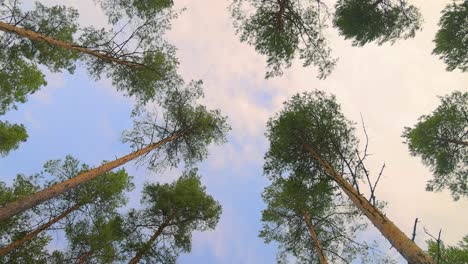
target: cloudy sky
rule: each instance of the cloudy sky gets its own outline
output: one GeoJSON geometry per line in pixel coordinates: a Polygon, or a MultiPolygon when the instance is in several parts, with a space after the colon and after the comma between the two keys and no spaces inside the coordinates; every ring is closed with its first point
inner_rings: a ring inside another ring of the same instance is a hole
{"type": "MultiPolygon", "coordinates": [[[[227,9],[229,0],[210,0],[198,1],[176,0],[176,9],[188,8],[174,23],[167,37],[177,48],[181,73],[187,81],[191,79],[203,79],[205,96],[202,102],[211,108],[218,108],[228,117],[232,128],[226,144],[210,147],[210,157],[200,165],[200,173],[209,193],[222,203],[224,213],[215,231],[194,234],[192,253],[181,255],[179,263],[274,263],[277,246],[264,244],[259,237],[261,211],[264,207],[260,194],[268,183],[262,175],[263,156],[267,148],[264,132],[267,119],[281,109],[282,103],[295,93],[319,89],[335,94],[347,118],[359,122],[362,114],[369,136],[369,147],[372,154],[367,165],[376,174],[384,161],[387,167],[377,190],[378,199],[389,202],[385,212],[403,231],[410,235],[415,217],[420,219],[416,242],[424,248],[426,238],[423,227],[436,234],[442,228],[442,238],[449,244],[454,244],[468,233],[468,203],[467,199],[454,202],[448,192],[436,193],[424,192],[425,182],[433,176],[417,157],[411,157],[400,136],[404,127],[413,125],[420,116],[431,112],[439,103],[437,96],[444,95],[456,90],[468,91],[468,75],[457,72],[446,72],[444,63],[431,53],[440,12],[448,1],[410,0],[420,9],[424,19],[423,30],[413,39],[400,41],[393,45],[368,45],[362,48],[352,47],[350,42],[339,37],[334,29],[329,30],[328,37],[334,54],[339,60],[336,68],[326,80],[317,80],[314,67],[304,68],[299,60],[281,77],[265,80],[265,58],[257,54],[253,47],[240,43],[236,35],[227,9]]],[[[130,113],[133,102],[116,91],[106,80],[94,82],[80,69],[74,74],[47,74],[48,85],[30,97],[28,102],[5,116],[8,121],[26,124],[30,136],[29,140],[6,158],[0,159],[0,176],[8,182],[18,173],[30,174],[40,171],[45,160],[62,158],[68,153],[89,164],[97,165],[103,160],[109,160],[127,153],[130,149],[119,141],[121,132],[131,126],[130,113]]],[[[58,3],[73,6],[79,10],[81,24],[105,26],[106,20],[101,10],[95,6],[92,0],[72,0],[62,1],[46,0],[47,4],[58,3]]],[[[177,170],[156,174],[129,164],[126,169],[134,176],[139,191],[144,181],[170,182],[179,175],[177,170]]],[[[363,239],[377,239],[383,248],[393,255],[398,255],[381,237],[377,230],[370,228],[363,239]]],[[[132,207],[138,205],[139,195],[137,191],[130,195],[132,207]]],[[[362,130],[358,129],[359,136],[363,136],[362,130]]]]}

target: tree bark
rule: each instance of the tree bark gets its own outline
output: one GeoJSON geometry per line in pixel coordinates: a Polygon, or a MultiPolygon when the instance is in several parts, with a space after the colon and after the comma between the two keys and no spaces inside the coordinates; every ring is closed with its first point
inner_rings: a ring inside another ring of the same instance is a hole
{"type": "Polygon", "coordinates": [[[142,257],[148,250],[159,236],[163,231],[165,227],[167,227],[174,216],[174,215],[170,217],[162,224],[145,244],[141,250],[130,260],[129,264],[135,264],[139,262],[142,257]]]}
{"type": "Polygon", "coordinates": [[[376,208],[363,196],[357,193],[350,183],[339,174],[335,170],[327,161],[323,160],[320,156],[311,146],[304,144],[304,147],[308,152],[325,170],[330,177],[335,181],[351,200],[363,213],[392,245],[409,263],[418,264],[434,264],[433,260],[410,239],[391,221],[381,212],[376,208]]]}
{"type": "Polygon", "coordinates": [[[81,207],[81,205],[80,204],[76,204],[68,209],[58,216],[54,218],[48,222],[42,225],[33,231],[29,233],[20,239],[15,241],[11,243],[7,246],[3,248],[0,249],[0,256],[6,255],[7,253],[29,241],[35,237],[41,232],[45,230],[54,224],[67,216],[74,211],[81,207]]]}
{"type": "Polygon", "coordinates": [[[75,177],[49,187],[33,194],[20,199],[14,202],[9,203],[0,208],[0,221],[3,221],[32,207],[66,192],[80,185],[94,179],[107,172],[151,151],[167,143],[175,140],[183,135],[183,133],[177,133],[160,141],[149,145],[148,146],[117,159],[85,172],[79,174],[75,177]]]}
{"type": "Polygon", "coordinates": [[[14,33],[22,37],[27,38],[32,41],[43,42],[47,43],[51,45],[69,50],[87,54],[98,58],[106,61],[130,67],[144,67],[144,65],[140,63],[124,60],[119,59],[103,52],[97,51],[84,47],[80,46],[76,44],[65,41],[58,40],[36,32],[9,24],[8,23],[0,22],[0,30],[7,32],[14,33]]]}
{"type": "Polygon", "coordinates": [[[81,256],[80,257],[77,261],[76,264],[81,264],[86,263],[86,262],[91,255],[92,255],[92,251],[89,251],[87,252],[81,256]]]}
{"type": "Polygon", "coordinates": [[[283,29],[284,22],[284,18],[283,18],[286,8],[286,1],[288,0],[278,0],[278,3],[280,8],[277,14],[277,20],[278,30],[282,31],[283,29]]]}
{"type": "Polygon", "coordinates": [[[319,256],[319,260],[321,264],[328,264],[328,261],[327,261],[323,252],[322,247],[314,228],[312,224],[311,219],[309,215],[305,209],[303,212],[305,221],[308,227],[309,233],[314,243],[315,249],[316,247],[317,255],[319,256]]]}

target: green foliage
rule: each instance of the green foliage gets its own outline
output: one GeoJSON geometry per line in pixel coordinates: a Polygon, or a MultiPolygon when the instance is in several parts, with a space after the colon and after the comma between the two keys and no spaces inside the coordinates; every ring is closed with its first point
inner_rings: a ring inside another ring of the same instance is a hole
{"type": "MultiPolygon", "coordinates": [[[[90,250],[92,253],[89,259],[97,260],[98,263],[111,263],[113,258],[116,254],[117,243],[122,240],[124,235],[122,229],[123,220],[117,216],[115,210],[126,204],[126,198],[122,195],[126,191],[130,191],[134,188],[130,177],[123,169],[116,172],[109,172],[74,189],[59,197],[11,218],[7,221],[2,222],[0,226],[0,246],[6,246],[12,242],[22,238],[28,233],[75,205],[80,205],[79,209],[72,212],[53,226],[54,230],[64,230],[69,242],[69,249],[65,252],[54,252],[50,257],[51,263],[65,263],[77,258],[90,250]]],[[[90,167],[67,155],[64,160],[51,160],[45,163],[43,172],[29,177],[18,175],[12,187],[6,187],[5,183],[0,183],[0,205],[17,200],[43,189],[42,183],[46,174],[53,178],[47,177],[46,186],[72,178],[90,167]]],[[[34,238],[0,259],[0,263],[45,263],[48,256],[45,247],[51,239],[44,230],[34,238]]]]}
{"type": "Polygon", "coordinates": [[[310,217],[324,254],[329,263],[350,263],[357,259],[361,263],[388,263],[390,259],[378,252],[368,244],[356,242],[356,234],[367,226],[361,222],[358,211],[350,203],[345,201],[337,192],[337,190],[325,176],[319,176],[310,171],[304,172],[295,171],[289,178],[277,178],[271,185],[266,188],[262,196],[268,207],[262,211],[263,228],[259,235],[268,243],[275,241],[279,244],[279,250],[277,258],[278,263],[291,263],[291,255],[296,263],[320,263],[315,243],[309,234],[308,227],[305,221],[304,214],[304,209],[310,217]]]}
{"type": "Polygon", "coordinates": [[[154,0],[150,1],[144,0],[133,0],[133,5],[135,9],[140,17],[148,17],[161,10],[165,8],[170,8],[173,4],[173,0],[154,0]]]}
{"type": "Polygon", "coordinates": [[[126,235],[123,229],[123,219],[117,215],[107,219],[101,216],[91,219],[86,219],[67,226],[66,231],[67,236],[70,246],[66,255],[68,259],[79,259],[87,254],[86,263],[113,263],[120,258],[121,258],[118,247],[120,242],[126,237],[126,235]]]}
{"type": "MultiPolygon", "coordinates": [[[[47,252],[45,248],[51,238],[44,234],[40,234],[22,247],[15,249],[5,256],[0,256],[0,263],[47,263],[46,260],[47,252]]],[[[0,247],[3,247],[24,236],[36,224],[33,218],[34,214],[31,212],[26,212],[26,213],[14,216],[6,221],[2,221],[0,224],[0,247]]],[[[0,182],[0,205],[3,205],[29,195],[41,189],[37,182],[38,178],[38,175],[27,177],[21,175],[17,175],[13,182],[12,186],[8,187],[5,183],[0,182]]]]}
{"type": "Polygon", "coordinates": [[[425,164],[430,167],[434,174],[434,178],[428,182],[426,189],[429,191],[439,191],[445,188],[449,188],[455,200],[468,196],[468,135],[467,131],[468,125],[468,93],[454,92],[453,93],[441,98],[441,105],[436,108],[432,114],[421,116],[417,124],[412,128],[406,127],[402,137],[404,137],[410,151],[413,156],[420,156],[425,164]]]}
{"type": "Polygon", "coordinates": [[[0,156],[6,156],[9,152],[18,148],[20,143],[26,141],[28,137],[25,129],[23,125],[11,124],[4,122],[0,121],[0,156]]]}
{"type": "Polygon", "coordinates": [[[304,210],[309,214],[326,257],[330,263],[350,263],[357,260],[361,263],[390,263],[394,262],[370,244],[355,241],[357,232],[362,230],[366,227],[361,221],[361,214],[348,199],[343,198],[339,187],[310,154],[305,147],[310,147],[345,177],[357,181],[362,177],[362,162],[356,160],[358,140],[355,138],[353,124],[344,117],[334,96],[320,91],[314,91],[295,95],[284,103],[283,109],[268,121],[266,135],[270,143],[269,149],[265,155],[264,174],[273,182],[265,190],[262,196],[267,206],[262,215],[263,227],[260,236],[268,243],[274,241],[279,243],[278,263],[289,263],[292,257],[299,263],[318,263],[318,257],[314,243],[309,234],[307,225],[304,218],[304,210]]]}
{"type": "MultiPolygon", "coordinates": [[[[14,34],[1,32],[0,37],[0,114],[1,115],[11,108],[16,109],[16,102],[24,103],[28,95],[33,93],[46,83],[43,73],[39,70],[38,65],[43,65],[53,72],[58,72],[65,69],[72,73],[75,68],[75,62],[78,58],[78,54],[73,52],[44,43],[25,40],[14,34]]],[[[48,7],[36,2],[33,10],[24,15],[17,6],[10,6],[4,5],[0,6],[0,14],[8,20],[2,22],[13,24],[60,40],[69,41],[73,41],[73,36],[77,31],[77,26],[76,22],[78,15],[77,10],[60,6],[48,7]]],[[[18,4],[16,0],[14,4],[18,4]]]]}
{"type": "Polygon", "coordinates": [[[267,56],[268,71],[266,74],[266,78],[283,75],[282,68],[289,68],[293,59],[297,56],[304,60],[304,66],[314,65],[319,69],[319,78],[325,78],[332,70],[335,64],[336,60],[330,57],[331,51],[327,44],[322,32],[325,27],[323,15],[320,11],[320,7],[306,1],[287,0],[277,1],[249,0],[234,0],[231,6],[232,17],[236,20],[234,24],[240,37],[240,40],[254,46],[259,53],[267,56]],[[248,11],[252,6],[255,10],[254,14],[250,14],[248,11]],[[244,8],[244,2],[247,2],[248,8],[244,8]]]}
{"type": "Polygon", "coordinates": [[[458,246],[445,246],[443,242],[441,242],[440,247],[440,254],[439,252],[437,242],[433,240],[427,241],[428,245],[428,252],[431,257],[439,264],[463,264],[468,263],[468,235],[465,235],[462,240],[459,242],[458,246]]]}
{"type": "Polygon", "coordinates": [[[434,40],[436,46],[433,51],[433,54],[439,55],[447,65],[447,70],[452,71],[457,68],[464,72],[468,70],[468,38],[467,40],[468,32],[468,0],[460,1],[460,5],[455,2],[448,4],[442,12],[442,16],[439,22],[440,29],[438,31],[434,40]]]}
{"type": "Polygon", "coordinates": [[[110,23],[115,26],[113,30],[97,29],[92,27],[84,28],[79,41],[82,45],[104,51],[113,57],[133,63],[139,64],[135,66],[124,65],[112,63],[90,56],[85,57],[85,61],[88,66],[88,70],[93,77],[98,79],[104,76],[112,79],[113,84],[118,90],[123,91],[129,96],[135,96],[139,103],[144,104],[154,100],[158,100],[177,83],[180,78],[176,72],[178,62],[175,56],[175,48],[162,38],[166,30],[170,29],[172,19],[176,18],[180,12],[172,10],[173,0],[153,0],[149,1],[137,0],[95,0],[100,4],[107,15],[110,23]],[[123,39],[118,43],[116,39],[123,39]]]}
{"type": "Polygon", "coordinates": [[[406,0],[339,0],[336,4],[335,16],[333,22],[345,39],[353,39],[353,45],[358,46],[362,46],[370,42],[376,41],[379,45],[388,42],[394,43],[397,40],[402,38],[407,39],[415,36],[416,31],[420,30],[422,21],[421,16],[417,8],[412,5],[408,4],[406,0]]]}
{"type": "Polygon", "coordinates": [[[125,91],[127,96],[135,96],[141,104],[145,104],[151,101],[156,100],[160,97],[165,96],[165,93],[172,89],[179,77],[175,71],[178,63],[175,58],[172,50],[166,50],[168,51],[147,52],[142,59],[142,62],[145,66],[140,69],[136,69],[129,67],[120,65],[118,66],[113,66],[112,70],[109,70],[107,76],[112,78],[113,85],[120,91],[125,91]]]}
{"type": "Polygon", "coordinates": [[[99,2],[108,15],[109,20],[113,25],[125,18],[131,19],[135,19],[150,20],[161,15],[161,13],[173,6],[173,0],[108,0],[96,0],[94,1],[99,2]]]}
{"type": "Polygon", "coordinates": [[[321,171],[321,167],[306,151],[303,145],[307,144],[315,149],[325,159],[339,171],[342,166],[341,159],[354,151],[357,141],[353,135],[352,123],[346,119],[340,111],[340,107],[337,103],[334,96],[330,96],[320,91],[315,91],[295,95],[289,100],[285,102],[282,110],[268,121],[266,135],[270,143],[270,147],[265,156],[265,161],[264,170],[266,175],[272,178],[278,177],[284,172],[293,171],[299,168],[310,167],[321,171]]]}
{"type": "MultiPolygon", "coordinates": [[[[16,52],[10,52],[0,44],[0,114],[1,115],[12,108],[17,109],[16,102],[22,103],[26,102],[28,95],[37,91],[42,85],[46,85],[46,82],[42,73],[34,63],[29,62],[16,52]]],[[[3,39],[0,34],[0,43],[3,43],[3,39]]]]}
{"type": "Polygon", "coordinates": [[[50,71],[55,72],[65,69],[73,73],[78,59],[84,61],[91,76],[96,79],[104,77],[111,78],[114,86],[120,91],[124,91],[128,96],[135,96],[138,101],[143,104],[156,99],[167,91],[179,77],[175,71],[178,63],[175,57],[175,49],[162,38],[165,31],[170,28],[170,20],[178,16],[178,12],[171,11],[172,1],[167,0],[149,1],[110,1],[102,0],[101,3],[114,26],[112,29],[98,29],[94,27],[80,28],[77,22],[78,14],[76,10],[59,5],[48,7],[36,2],[33,10],[24,14],[19,7],[20,3],[16,1],[0,6],[1,21],[22,28],[31,30],[57,40],[73,43],[80,47],[85,48],[90,52],[96,52],[125,63],[117,63],[110,60],[87,55],[48,43],[21,37],[9,32],[1,32],[0,37],[0,87],[2,94],[0,102],[0,115],[11,108],[15,108],[15,102],[25,102],[28,95],[33,93],[46,84],[42,72],[38,69],[38,65],[46,66],[50,71]]]}
{"type": "MultiPolygon", "coordinates": [[[[322,79],[327,77],[333,69],[337,60],[332,57],[324,33],[330,19],[330,8],[322,1],[296,0],[233,0],[230,10],[234,20],[234,24],[241,41],[255,47],[256,51],[267,57],[268,70],[266,74],[266,78],[282,75],[284,68],[290,67],[293,60],[296,56],[304,60],[303,66],[315,65],[319,71],[318,77],[322,79]]],[[[386,42],[394,43],[398,39],[414,37],[415,33],[421,29],[422,18],[417,8],[403,0],[340,0],[336,3],[333,24],[346,39],[352,38],[354,46],[362,46],[367,43],[375,41],[379,44],[386,42]]]]}
{"type": "Polygon", "coordinates": [[[168,93],[161,104],[162,116],[155,112],[147,112],[140,108],[136,113],[139,117],[135,119],[133,129],[124,132],[123,137],[123,142],[130,142],[132,149],[140,149],[165,138],[178,133],[182,133],[181,137],[173,141],[167,143],[154,150],[139,161],[147,163],[149,168],[155,170],[176,166],[182,159],[186,166],[192,166],[197,162],[203,160],[208,154],[207,146],[213,142],[222,144],[225,140],[226,134],[230,128],[226,121],[226,117],[222,116],[219,110],[209,110],[204,106],[196,104],[196,100],[203,96],[201,85],[201,81],[196,82],[192,82],[185,88],[182,87],[183,83],[181,80],[177,85],[179,89],[175,89],[168,93]]]}
{"type": "MultiPolygon", "coordinates": [[[[24,21],[18,25],[25,28],[55,39],[69,42],[73,42],[73,34],[77,33],[78,28],[77,21],[78,17],[78,13],[76,9],[58,6],[47,7],[35,1],[35,9],[29,13],[24,21]]],[[[21,52],[26,58],[37,63],[46,66],[51,72],[59,72],[66,68],[72,74],[75,68],[75,62],[79,57],[77,52],[55,47],[43,42],[21,41],[22,45],[20,46],[21,52]]]]}
{"type": "MultiPolygon", "coordinates": [[[[70,262],[86,255],[86,263],[112,263],[121,257],[118,251],[119,244],[126,235],[123,230],[123,219],[117,214],[116,209],[126,204],[127,200],[124,196],[124,191],[132,191],[133,185],[130,181],[131,179],[123,169],[116,172],[108,172],[91,181],[80,186],[64,195],[59,202],[55,201],[55,206],[59,208],[69,206],[77,203],[82,205],[78,213],[66,218],[64,231],[68,240],[68,248],[63,252],[55,251],[52,255],[53,263],[70,262]],[[60,202],[65,202],[65,205],[60,206],[60,202]]],[[[63,162],[59,160],[53,160],[46,163],[44,171],[56,177],[57,181],[61,181],[75,176],[80,172],[91,169],[85,164],[80,165],[79,161],[68,155],[63,162]]]]}
{"type": "MultiPolygon", "coordinates": [[[[123,194],[126,191],[130,191],[135,187],[131,182],[132,177],[129,176],[123,168],[115,172],[108,172],[98,177],[71,190],[59,198],[64,201],[66,207],[76,204],[80,204],[84,206],[88,206],[87,211],[95,210],[101,214],[111,213],[117,208],[124,205],[127,201],[123,194]]],[[[64,160],[50,160],[45,163],[43,173],[52,176],[52,179],[45,183],[49,186],[75,177],[80,173],[91,169],[87,164],[82,164],[76,159],[69,155],[67,155],[64,160]]]]}
{"type": "Polygon", "coordinates": [[[134,257],[138,252],[142,253],[145,263],[175,263],[177,255],[181,252],[189,252],[191,249],[191,237],[193,231],[202,231],[214,229],[219,220],[222,209],[220,204],[205,192],[205,187],[201,185],[200,178],[197,174],[197,170],[193,169],[184,173],[178,180],[170,184],[148,184],[144,186],[142,202],[143,209],[139,210],[132,209],[128,216],[127,223],[130,236],[128,237],[125,248],[130,258],[134,257]],[[152,245],[147,245],[150,236],[156,233],[161,228],[162,231],[160,235],[152,245]]]}

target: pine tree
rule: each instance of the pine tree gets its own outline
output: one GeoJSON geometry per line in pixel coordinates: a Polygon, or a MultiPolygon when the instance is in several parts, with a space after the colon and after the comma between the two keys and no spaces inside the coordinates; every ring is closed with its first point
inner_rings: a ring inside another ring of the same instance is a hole
{"type": "MultiPolygon", "coordinates": [[[[58,223],[63,223],[69,221],[68,225],[80,219],[86,219],[95,215],[103,217],[113,213],[116,208],[124,204],[123,192],[131,190],[133,185],[130,182],[130,178],[124,170],[116,172],[109,172],[100,177],[67,192],[41,207],[36,209],[38,216],[43,219],[37,227],[29,231],[25,231],[25,235],[13,241],[0,249],[0,255],[4,255],[28,243],[37,236],[43,233],[53,226],[55,227],[58,223]],[[43,217],[49,215],[51,217],[43,217]]],[[[49,185],[72,177],[81,171],[89,170],[89,166],[84,164],[80,165],[79,161],[68,155],[63,162],[60,160],[52,160],[47,162],[44,166],[45,170],[42,174],[49,174],[53,176],[53,180],[47,181],[49,185]]]]}
{"type": "Polygon", "coordinates": [[[129,212],[127,221],[128,237],[124,246],[124,251],[128,254],[129,263],[175,263],[177,257],[180,252],[190,252],[192,231],[204,231],[214,229],[219,220],[221,212],[221,205],[205,192],[205,187],[201,185],[200,178],[197,174],[196,168],[186,172],[176,181],[170,184],[148,184],[144,186],[142,202],[143,207],[140,211],[134,209],[129,212]]]}
{"type": "MultiPolygon", "coordinates": [[[[303,60],[303,65],[308,66],[312,65],[318,68],[318,78],[325,78],[331,73],[337,61],[331,54],[324,32],[329,25],[332,11],[324,1],[298,0],[233,0],[230,9],[240,40],[254,46],[257,52],[267,57],[267,71],[266,78],[282,75],[284,68],[289,68],[294,58],[298,57],[303,60]]],[[[351,38],[355,46],[362,46],[367,43],[374,41],[381,44],[389,41],[393,43],[398,39],[413,37],[421,27],[421,18],[417,9],[405,0],[341,0],[336,2],[333,24],[346,39],[351,38]]]]}
{"type": "Polygon", "coordinates": [[[270,141],[270,148],[265,157],[265,172],[269,174],[280,174],[286,171],[303,166],[308,166],[327,174],[329,178],[373,224],[381,233],[400,253],[409,263],[433,263],[432,259],[428,256],[373,204],[356,190],[351,182],[355,182],[352,176],[343,174],[346,170],[345,164],[355,155],[358,141],[353,134],[352,124],[342,114],[339,106],[333,96],[328,96],[322,92],[317,91],[301,95],[297,94],[285,103],[283,110],[267,123],[267,136],[270,141]]]}
{"type": "Polygon", "coordinates": [[[154,116],[148,115],[143,115],[144,119],[135,121],[133,130],[124,133],[124,142],[130,142],[135,151],[127,155],[84,172],[78,174],[74,177],[51,186],[36,193],[5,205],[0,210],[0,221],[5,220],[14,215],[24,211],[70,190],[132,160],[139,158],[140,163],[143,159],[151,169],[167,166],[175,166],[181,158],[188,166],[207,157],[207,146],[213,142],[220,143],[224,142],[226,133],[230,129],[226,122],[226,118],[222,116],[218,110],[207,110],[204,106],[195,104],[195,100],[202,96],[201,83],[192,83],[185,89],[181,89],[168,95],[162,104],[162,109],[164,109],[162,122],[154,116]]]}
{"type": "Polygon", "coordinates": [[[427,185],[426,190],[431,191],[440,191],[446,187],[450,190],[454,199],[457,200],[461,197],[468,197],[468,93],[454,92],[449,95],[441,97],[441,104],[429,115],[424,115],[420,117],[418,123],[412,128],[406,126],[403,134],[410,152],[414,156],[420,156],[424,164],[428,166],[434,173],[434,179],[430,180],[427,185]]]}
{"type": "Polygon", "coordinates": [[[170,25],[170,20],[176,16],[170,9],[172,3],[156,6],[148,4],[142,12],[143,6],[137,1],[130,3],[126,1],[113,6],[115,12],[109,14],[109,20],[114,27],[110,30],[100,29],[93,27],[82,28],[77,24],[78,13],[75,9],[57,5],[49,7],[36,2],[33,10],[25,13],[21,9],[21,2],[5,2],[0,8],[0,14],[4,19],[0,23],[1,38],[0,64],[1,68],[0,75],[1,91],[0,114],[15,106],[15,102],[24,102],[27,96],[46,84],[43,73],[39,70],[38,65],[46,66],[52,73],[64,70],[75,71],[77,60],[84,61],[91,76],[95,78],[110,77],[116,89],[125,91],[128,96],[135,96],[142,104],[157,99],[158,95],[171,88],[173,82],[180,78],[175,72],[177,61],[174,56],[174,48],[160,37],[170,25]],[[135,29],[131,31],[124,27],[117,27],[123,24],[135,29]]]}
{"type": "Polygon", "coordinates": [[[468,70],[468,46],[466,38],[468,34],[468,0],[463,0],[458,3],[454,1],[446,6],[442,12],[442,15],[439,22],[440,27],[436,34],[434,41],[435,45],[433,52],[434,55],[438,55],[447,65],[447,70],[452,71],[458,68],[459,69],[464,72],[468,70]]]}

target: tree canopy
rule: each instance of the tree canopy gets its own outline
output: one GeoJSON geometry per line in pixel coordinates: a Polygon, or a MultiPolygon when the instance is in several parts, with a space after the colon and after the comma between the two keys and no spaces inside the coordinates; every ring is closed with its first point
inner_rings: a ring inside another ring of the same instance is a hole
{"type": "Polygon", "coordinates": [[[389,219],[381,211],[374,200],[376,183],[372,186],[369,177],[369,172],[363,166],[365,155],[361,157],[357,149],[358,142],[354,135],[352,123],[345,118],[341,112],[340,107],[334,97],[319,91],[314,91],[295,95],[289,100],[285,102],[282,110],[268,121],[266,135],[270,142],[270,147],[265,156],[264,170],[266,175],[272,179],[276,179],[285,173],[292,172],[308,167],[313,173],[308,176],[327,175],[330,182],[343,191],[351,201],[373,224],[388,241],[411,263],[422,263],[433,264],[432,260],[389,219]],[[358,180],[365,174],[369,184],[371,194],[368,199],[361,194],[358,187],[358,180]]]}
{"type": "Polygon", "coordinates": [[[307,218],[311,218],[311,226],[315,232],[326,260],[330,263],[350,263],[354,260],[359,260],[363,263],[383,263],[390,260],[374,249],[365,242],[357,242],[356,234],[367,226],[360,220],[359,213],[341,195],[338,190],[328,179],[326,175],[319,176],[313,171],[295,171],[287,178],[277,178],[270,185],[266,187],[262,195],[267,207],[262,213],[263,228],[259,235],[268,243],[274,241],[279,242],[278,263],[290,263],[292,257],[299,263],[319,263],[317,244],[309,234],[307,218]]]}
{"type": "MultiPolygon", "coordinates": [[[[47,263],[47,251],[46,247],[51,239],[50,237],[44,234],[40,234],[29,242],[5,256],[0,256],[0,263],[47,263]]],[[[34,216],[34,212],[29,212],[15,216],[9,219],[0,223],[0,247],[3,247],[18,239],[21,239],[29,230],[33,229],[35,225],[34,216]]],[[[17,175],[11,186],[7,186],[4,182],[0,182],[0,205],[7,203],[28,195],[37,191],[40,187],[37,180],[37,175],[28,177],[23,175],[17,175]]]]}
{"type": "Polygon", "coordinates": [[[436,34],[434,41],[436,46],[433,51],[433,54],[438,55],[447,65],[447,70],[452,71],[458,68],[459,69],[464,72],[468,70],[468,38],[467,40],[468,32],[468,0],[464,0],[459,3],[454,1],[446,6],[442,13],[439,23],[440,27],[436,34]]]}
{"type": "MultiPolygon", "coordinates": [[[[130,181],[131,177],[123,170],[106,173],[99,178],[82,185],[38,207],[11,218],[8,222],[1,222],[2,230],[2,243],[1,254],[5,260],[12,261],[17,255],[26,254],[22,251],[40,242],[44,248],[52,237],[46,233],[50,229],[65,231],[73,247],[93,245],[94,244],[78,245],[76,236],[86,231],[79,229],[85,229],[84,225],[100,224],[99,229],[106,225],[101,221],[109,221],[113,222],[116,215],[116,209],[126,204],[124,192],[132,190],[133,185],[130,181]]],[[[40,181],[46,185],[72,177],[81,170],[89,169],[88,165],[82,164],[70,155],[63,160],[52,160],[45,163],[43,172],[30,177],[18,176],[14,185],[14,192],[25,192],[21,195],[14,195],[16,199],[34,192],[41,188],[40,181]],[[45,177],[46,173],[53,177],[45,177]]],[[[48,256],[48,251],[38,252],[38,248],[33,254],[37,254],[36,258],[42,259],[48,256]]],[[[95,254],[100,253],[95,246],[91,248],[95,249],[95,254]]],[[[72,259],[74,255],[70,255],[68,260],[72,259]]],[[[8,189],[3,193],[8,194],[8,189]]],[[[54,253],[55,257],[60,254],[54,253]]]]}
{"type": "Polygon", "coordinates": [[[303,60],[304,67],[312,65],[318,68],[318,78],[325,78],[331,73],[338,59],[333,58],[326,36],[326,30],[331,19],[333,24],[346,39],[353,39],[353,45],[360,46],[374,41],[380,44],[387,42],[394,43],[397,39],[413,37],[421,27],[421,17],[418,9],[406,1],[386,0],[341,0],[336,3],[334,14],[324,1],[298,0],[233,0],[230,8],[237,32],[240,36],[240,40],[254,46],[259,53],[266,56],[268,70],[266,74],[266,78],[282,75],[283,69],[291,66],[293,59],[297,56],[303,60]]]}
{"type": "Polygon", "coordinates": [[[338,28],[340,34],[347,39],[352,39],[355,46],[361,46],[374,41],[378,44],[389,42],[393,43],[399,39],[407,39],[415,36],[416,32],[420,30],[422,21],[421,16],[418,10],[415,6],[411,5],[405,0],[400,1],[390,0],[339,0],[336,4],[336,9],[333,21],[334,25],[338,28]]]}
{"type": "Polygon", "coordinates": [[[265,161],[264,170],[266,175],[271,175],[271,177],[276,177],[287,171],[291,171],[303,167],[311,167],[320,171],[321,169],[314,159],[305,151],[304,144],[308,144],[314,147],[318,151],[332,164],[340,168],[344,165],[342,162],[342,156],[346,156],[353,152],[357,140],[353,134],[352,123],[344,117],[340,110],[340,107],[333,95],[329,95],[324,92],[316,90],[316,91],[295,95],[285,102],[282,110],[268,121],[266,135],[270,143],[269,149],[265,156],[265,161]]]}
{"type": "Polygon", "coordinates": [[[199,98],[203,96],[202,85],[202,81],[193,81],[184,88],[182,80],[177,89],[167,94],[161,105],[154,105],[154,111],[148,110],[141,108],[136,109],[132,130],[123,131],[123,142],[129,143],[133,149],[137,150],[172,135],[180,134],[180,137],[158,148],[140,159],[139,163],[145,163],[150,169],[155,170],[176,166],[182,160],[186,166],[191,166],[205,158],[208,153],[208,145],[213,142],[218,143],[223,143],[230,128],[227,122],[227,118],[221,115],[220,110],[209,110],[205,106],[195,103],[199,98]],[[166,111],[156,111],[162,109],[166,111]]]}
{"type": "Polygon", "coordinates": [[[145,4],[140,1],[99,1],[106,10],[112,27],[108,29],[92,27],[82,27],[77,23],[78,11],[61,5],[47,6],[35,1],[32,11],[24,12],[20,1],[2,1],[0,8],[1,49],[0,56],[0,86],[1,90],[0,115],[11,108],[16,108],[16,102],[25,102],[28,95],[34,92],[47,83],[39,66],[45,66],[51,73],[67,70],[71,73],[75,70],[77,61],[84,61],[90,75],[96,79],[104,77],[110,78],[116,88],[144,103],[157,99],[159,95],[171,87],[173,81],[178,78],[176,71],[177,61],[174,54],[174,48],[161,37],[170,26],[170,20],[178,14],[171,11],[172,1],[151,1],[145,4]],[[7,78],[12,75],[16,78],[7,78]]]}
{"type": "Polygon", "coordinates": [[[4,122],[0,121],[0,156],[6,156],[9,152],[18,148],[20,143],[26,141],[28,137],[27,133],[25,129],[24,125],[12,124],[6,121],[4,122]]]}
{"type": "Polygon", "coordinates": [[[463,264],[468,262],[468,235],[465,235],[462,239],[458,244],[458,246],[447,246],[441,241],[439,245],[435,240],[428,240],[428,253],[440,264],[463,264]]]}
{"type": "Polygon", "coordinates": [[[221,212],[221,205],[205,192],[205,187],[201,185],[200,177],[195,169],[186,172],[174,182],[170,184],[148,184],[144,186],[142,202],[143,208],[139,210],[133,209],[128,213],[127,226],[130,235],[127,239],[124,247],[129,257],[136,261],[142,260],[146,263],[175,263],[176,258],[180,252],[189,252],[191,248],[192,231],[202,231],[214,229],[218,222],[221,212]]]}
{"type": "Polygon", "coordinates": [[[441,103],[431,114],[421,116],[418,122],[411,128],[406,126],[402,136],[405,138],[410,152],[413,156],[420,156],[422,160],[434,173],[434,178],[428,182],[426,189],[429,191],[440,191],[446,188],[450,190],[454,199],[457,200],[461,197],[468,197],[468,134],[467,130],[468,126],[468,92],[454,92],[441,98],[441,103]]]}

